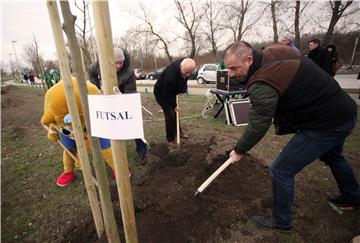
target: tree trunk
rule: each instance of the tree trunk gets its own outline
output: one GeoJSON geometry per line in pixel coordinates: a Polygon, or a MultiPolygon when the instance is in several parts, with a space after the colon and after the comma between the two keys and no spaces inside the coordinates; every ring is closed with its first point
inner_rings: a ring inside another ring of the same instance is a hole
{"type": "Polygon", "coordinates": [[[99,139],[91,136],[91,131],[89,111],[89,107],[87,97],[87,86],[84,73],[83,64],[81,56],[81,52],[79,44],[77,40],[74,24],[77,16],[72,15],[68,1],[62,0],[60,3],[64,21],[63,28],[69,42],[70,51],[73,62],[74,73],[77,80],[80,97],[83,110],[85,125],[88,132],[88,136],[93,159],[94,161],[94,166],[98,182],[98,186],[102,211],[104,220],[106,234],[108,238],[109,242],[120,242],[119,234],[116,223],[109,190],[105,164],[102,154],[99,139]]]}
{"type": "Polygon", "coordinates": [[[85,185],[88,195],[98,236],[99,238],[103,235],[104,227],[99,203],[97,193],[91,172],[91,168],[84,139],[84,135],[76,100],[68,61],[64,39],[61,27],[61,23],[56,1],[54,0],[46,0],[52,30],[59,61],[67,104],[72,120],[72,124],[75,135],[76,144],[83,170],[85,185]]]}
{"type": "Polygon", "coordinates": [[[45,94],[47,90],[46,87],[44,80],[44,72],[42,63],[39,57],[37,41],[36,40],[35,35],[33,35],[36,51],[36,55],[38,67],[39,70],[41,75],[41,80],[44,92],[45,94]]]}
{"type": "MultiPolygon", "coordinates": [[[[329,1],[332,11],[332,15],[330,20],[328,29],[325,35],[323,43],[324,46],[328,45],[332,40],[333,38],[333,33],[336,25],[339,20],[342,16],[345,10],[351,5],[353,1],[345,1],[343,5],[342,1],[329,1]]],[[[353,14],[357,12],[359,10],[355,10],[354,12],[353,10],[353,14]]]]}
{"type": "MultiPolygon", "coordinates": [[[[111,29],[109,6],[107,1],[93,1],[93,11],[97,44],[99,49],[99,57],[100,67],[104,88],[104,94],[107,95],[114,94],[113,87],[118,87],[113,48],[113,39],[111,29]]],[[[112,150],[113,154],[117,186],[120,203],[122,220],[124,229],[126,242],[137,243],[138,239],[134,209],[129,173],[126,142],[122,140],[111,140],[112,150]]]]}
{"type": "Polygon", "coordinates": [[[301,3],[300,1],[296,1],[295,12],[294,26],[295,38],[295,43],[296,47],[300,50],[300,29],[299,25],[300,19],[300,9],[301,3]]]}
{"type": "Polygon", "coordinates": [[[278,43],[278,33],[277,24],[276,9],[276,5],[277,1],[272,0],[271,3],[271,10],[273,26],[273,32],[274,36],[273,37],[273,41],[274,43],[278,43]]]}

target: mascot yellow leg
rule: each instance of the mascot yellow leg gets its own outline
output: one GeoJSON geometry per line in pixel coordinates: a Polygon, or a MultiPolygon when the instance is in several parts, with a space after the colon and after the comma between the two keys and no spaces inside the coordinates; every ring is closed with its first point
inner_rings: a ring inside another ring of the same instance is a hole
{"type": "MultiPolygon", "coordinates": [[[[110,166],[113,172],[113,177],[115,177],[114,163],[112,154],[112,150],[110,146],[109,148],[103,149],[102,150],[102,155],[107,164],[110,166]]],[[[131,177],[131,172],[129,172],[129,177],[131,177]]]]}
{"type": "Polygon", "coordinates": [[[103,149],[102,150],[102,155],[108,165],[111,167],[112,171],[114,171],[114,163],[112,154],[112,150],[110,146],[109,148],[103,149]]]}
{"type": "Polygon", "coordinates": [[[61,187],[64,187],[70,184],[73,180],[75,176],[75,173],[73,172],[74,168],[75,161],[72,158],[66,151],[63,151],[63,158],[64,172],[58,177],[57,181],[57,185],[61,187]]]}
{"type": "Polygon", "coordinates": [[[73,172],[74,168],[75,162],[69,154],[65,151],[63,151],[63,158],[64,172],[69,173],[69,172],[73,172]]]}

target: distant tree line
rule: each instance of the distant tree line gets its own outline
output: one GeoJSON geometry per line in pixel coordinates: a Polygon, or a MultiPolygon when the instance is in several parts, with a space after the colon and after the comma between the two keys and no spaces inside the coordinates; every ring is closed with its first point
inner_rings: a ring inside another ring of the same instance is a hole
{"type": "MultiPolygon", "coordinates": [[[[180,56],[186,56],[194,58],[198,63],[219,62],[223,51],[227,45],[235,41],[248,40],[254,47],[259,49],[264,46],[278,42],[280,37],[286,35],[293,37],[296,45],[303,54],[307,54],[308,41],[313,38],[319,38],[324,46],[331,43],[336,45],[339,53],[346,62],[350,62],[355,39],[360,36],[359,27],[360,2],[354,1],[335,1],[319,2],[313,1],[269,0],[265,1],[235,0],[222,2],[208,0],[204,1],[188,0],[184,1],[174,0],[168,3],[167,12],[174,12],[174,16],[166,19],[167,25],[159,22],[153,11],[142,2],[133,5],[125,11],[135,19],[137,24],[127,30],[123,36],[114,39],[114,44],[128,50],[132,59],[132,66],[147,71],[157,69],[166,65],[172,60],[180,56]]],[[[89,14],[89,8],[90,0],[78,0],[74,2],[79,14],[75,22],[79,43],[81,47],[85,68],[96,60],[96,42],[92,35],[93,28],[89,14]]],[[[41,67],[45,70],[58,69],[58,64],[56,60],[44,60],[38,46],[34,34],[34,42],[24,45],[24,55],[23,59],[32,71],[41,74],[41,67]]],[[[360,46],[355,55],[355,64],[360,62],[359,58],[360,46]]]]}

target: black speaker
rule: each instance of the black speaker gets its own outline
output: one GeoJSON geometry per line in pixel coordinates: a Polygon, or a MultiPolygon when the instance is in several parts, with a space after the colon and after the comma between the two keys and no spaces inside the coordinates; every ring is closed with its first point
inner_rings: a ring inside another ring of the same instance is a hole
{"type": "Polygon", "coordinates": [[[217,77],[216,88],[220,90],[223,90],[228,92],[231,91],[236,91],[243,90],[247,87],[245,87],[245,83],[240,81],[239,79],[230,78],[228,74],[228,70],[218,70],[217,73],[217,77]]]}

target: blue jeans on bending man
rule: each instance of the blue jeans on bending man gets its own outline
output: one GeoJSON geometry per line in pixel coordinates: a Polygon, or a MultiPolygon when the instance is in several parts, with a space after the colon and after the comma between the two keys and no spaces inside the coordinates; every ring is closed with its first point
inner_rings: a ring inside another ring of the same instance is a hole
{"type": "Polygon", "coordinates": [[[356,123],[356,115],[352,120],[337,128],[326,131],[305,130],[297,132],[274,161],[270,169],[272,179],[273,195],[273,203],[272,218],[274,225],[280,228],[286,228],[291,226],[292,220],[292,209],[294,194],[294,181],[295,175],[299,172],[306,166],[318,158],[329,166],[334,177],[338,185],[341,195],[342,200],[358,205],[360,204],[360,189],[352,169],[346,160],[343,155],[343,148],[346,137],[350,134],[356,123]]]}

